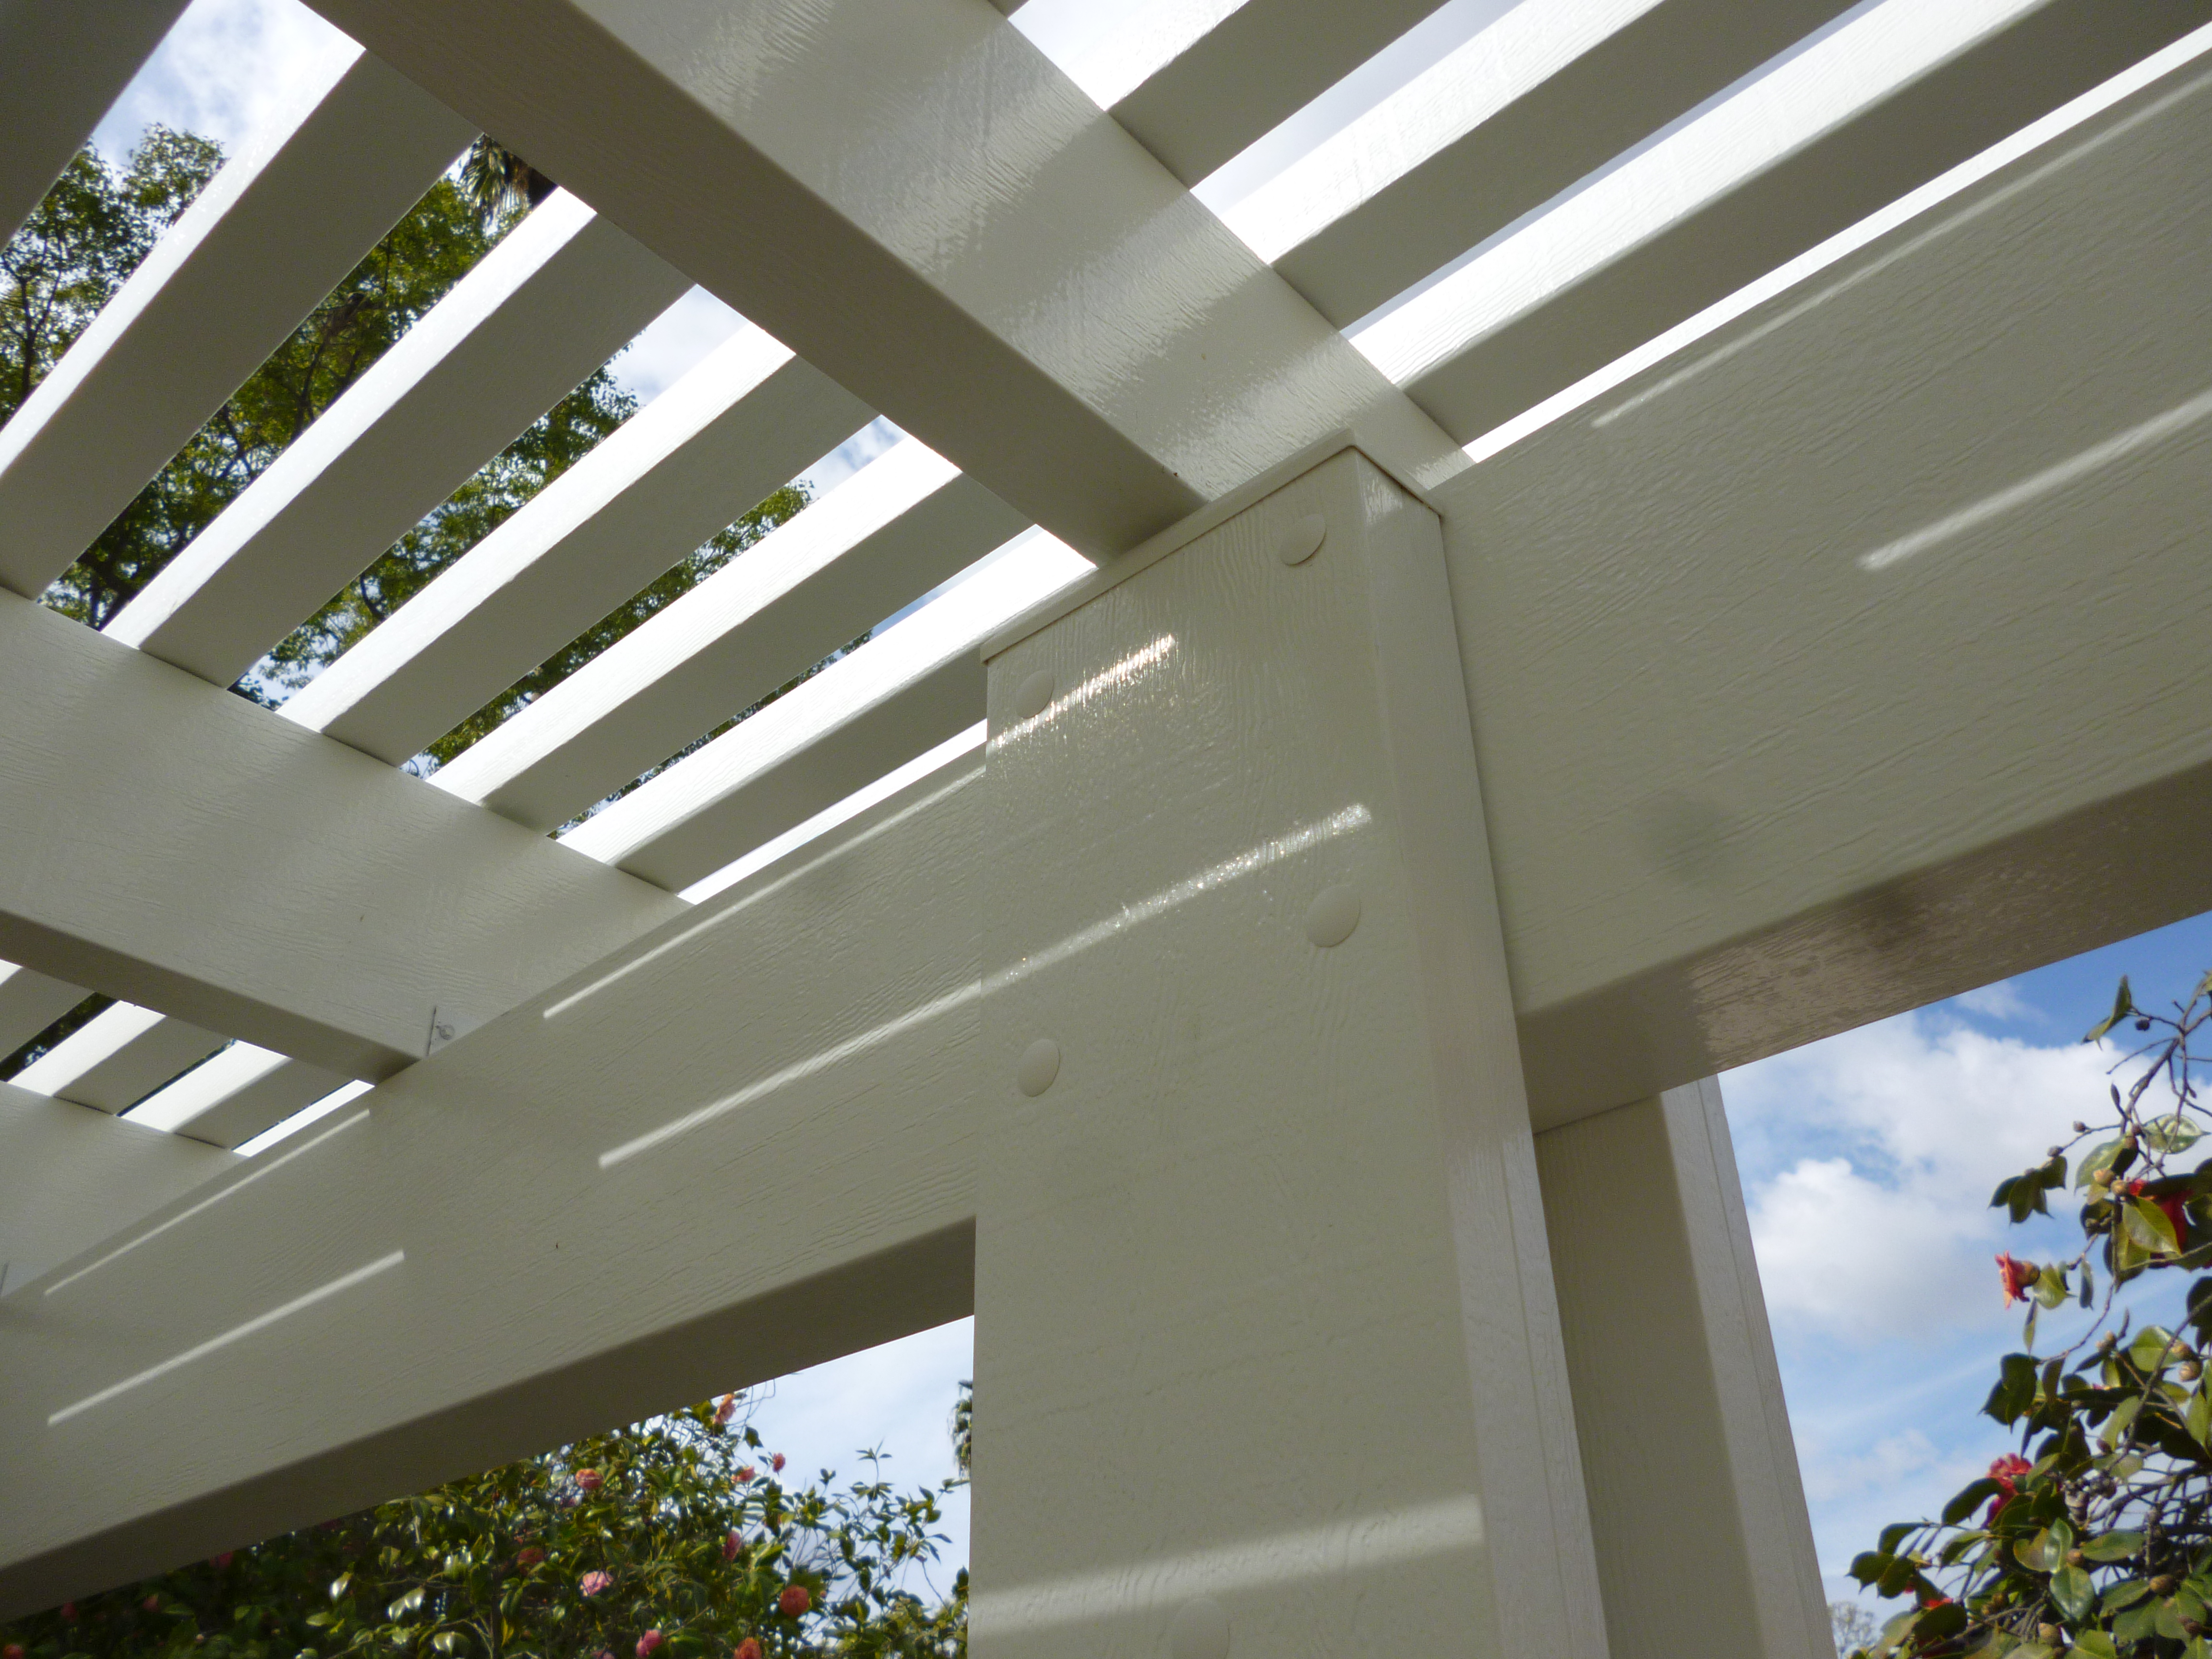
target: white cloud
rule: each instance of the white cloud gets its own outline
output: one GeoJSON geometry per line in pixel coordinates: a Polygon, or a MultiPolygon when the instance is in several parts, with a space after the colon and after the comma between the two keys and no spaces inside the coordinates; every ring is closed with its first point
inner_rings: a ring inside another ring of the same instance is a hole
{"type": "Polygon", "coordinates": [[[2109,1056],[2085,1045],[2045,1048],[1986,1035],[1925,1014],[1911,1014],[1859,1030],[1732,1073],[1723,1089],[1753,1173],[1747,1200],[1767,1304],[1778,1320],[1808,1322],[1832,1334],[1869,1337],[1996,1322],[2001,1312],[1991,1257],[2021,1238],[1986,1202],[1996,1181],[2039,1158],[2074,1119],[2095,1114],[2109,1056]]]}
{"type": "Polygon", "coordinates": [[[2005,980],[1962,994],[1953,1000],[1956,1006],[1966,1011],[1991,1019],[2041,1021],[2045,1016],[2021,996],[2013,980],[2005,980]]]}
{"type": "Polygon", "coordinates": [[[106,155],[118,160],[137,143],[148,125],[157,123],[215,138],[228,155],[237,155],[294,108],[301,87],[332,54],[347,49],[348,38],[297,0],[195,0],[97,128],[94,142],[106,155]]]}

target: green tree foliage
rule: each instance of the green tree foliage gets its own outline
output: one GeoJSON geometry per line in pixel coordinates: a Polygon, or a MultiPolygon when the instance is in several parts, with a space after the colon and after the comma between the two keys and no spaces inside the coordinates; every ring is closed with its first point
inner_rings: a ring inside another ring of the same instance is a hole
{"type": "Polygon", "coordinates": [[[1882,1596],[1913,1598],[1863,1652],[1878,1656],[2012,1655],[2014,1659],[2212,1659],[2212,1387],[2203,1354],[2212,1325],[2212,1158],[2191,1161],[2208,1115],[2192,1074],[2191,1045],[2212,1016],[2212,974],[2167,1015],[2141,1008],[2124,978],[2111,1013],[2084,1040],[2119,1033],[2137,1039],[2118,1065],[2105,1121],[2074,1123],[2072,1139],[2051,1148],[2045,1161],[2001,1183],[1991,1201],[2016,1225],[2048,1211],[2052,1194],[2076,1193],[2083,1246],[2071,1256],[2046,1262],[1997,1257],[2005,1299],[2027,1302],[2022,1351],[2005,1357],[1984,1413],[2020,1433],[2020,1446],[1953,1498],[1938,1520],[1893,1524],[1851,1565],[1854,1577],[1882,1596]],[[2157,1274],[2181,1279],[2181,1328],[2133,1324],[2118,1293],[2157,1274]],[[2071,1300],[2092,1316],[2078,1337],[2052,1354],[2036,1353],[2038,1316],[2071,1300]]]}
{"type": "Polygon", "coordinates": [[[923,1593],[941,1547],[939,1499],[961,1482],[901,1493],[876,1473],[840,1487],[784,1485],[782,1457],[762,1455],[760,1438],[726,1398],[614,1432],[46,1613],[0,1632],[3,1659],[337,1659],[337,1656],[483,1656],[487,1659],[689,1659],[850,1656],[852,1659],[965,1659],[968,1586],[963,1570],[941,1595],[923,1593]]]}

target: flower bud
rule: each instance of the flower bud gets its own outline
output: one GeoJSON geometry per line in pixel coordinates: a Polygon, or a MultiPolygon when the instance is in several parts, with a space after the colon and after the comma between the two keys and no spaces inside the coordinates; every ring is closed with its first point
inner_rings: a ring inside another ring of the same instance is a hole
{"type": "Polygon", "coordinates": [[[786,1587],[778,1598],[778,1610],[784,1616],[795,1619],[806,1613],[811,1607],[811,1595],[804,1586],[793,1583],[786,1587]]]}
{"type": "Polygon", "coordinates": [[[2063,1641],[2063,1634],[2062,1628],[2057,1624],[2046,1621],[2038,1625],[2038,1639],[2045,1645],[2054,1650],[2057,1649],[2063,1641]]]}
{"type": "Polygon", "coordinates": [[[2172,1595],[2178,1587],[2180,1581],[2177,1576],[2171,1574],[2161,1574],[2153,1577],[2149,1582],[2149,1588],[2153,1594],[2162,1597],[2172,1595]]]}
{"type": "Polygon", "coordinates": [[[2182,1362],[2176,1369],[2176,1377],[2182,1382],[2195,1382],[2202,1374],[2201,1364],[2196,1359],[2189,1359],[2182,1362]]]}
{"type": "Polygon", "coordinates": [[[732,1659],[763,1659],[761,1645],[756,1638],[748,1636],[738,1644],[732,1653],[732,1659]]]}

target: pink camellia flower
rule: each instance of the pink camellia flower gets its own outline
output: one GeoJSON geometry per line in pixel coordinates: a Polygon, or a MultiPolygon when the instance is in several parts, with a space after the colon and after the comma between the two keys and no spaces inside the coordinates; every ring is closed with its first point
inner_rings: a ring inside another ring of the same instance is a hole
{"type": "Polygon", "coordinates": [[[143,1610],[149,1613],[158,1612],[161,1605],[158,1595],[149,1595],[142,1603],[143,1610]]]}
{"type": "Polygon", "coordinates": [[[776,1453],[770,1455],[769,1465],[772,1471],[780,1473],[786,1466],[786,1459],[783,1454],[776,1453]]]}
{"type": "Polygon", "coordinates": [[[545,1553],[541,1547],[531,1547],[519,1551],[515,1559],[515,1565],[520,1570],[527,1571],[545,1560],[545,1553]]]}
{"type": "Polygon", "coordinates": [[[779,1612],[785,1616],[795,1619],[809,1611],[811,1605],[811,1595],[804,1586],[794,1583],[786,1587],[780,1595],[777,1602],[779,1612]]]}
{"type": "Polygon", "coordinates": [[[75,1622],[78,1617],[78,1610],[76,1604],[73,1601],[63,1602],[58,1611],[60,1617],[66,1622],[75,1622]]]}
{"type": "MultiPolygon", "coordinates": [[[[750,1636],[741,1640],[733,1650],[732,1659],[762,1659],[762,1650],[758,1641],[750,1636]]],[[[0,1655],[0,1659],[20,1659],[21,1650],[17,1649],[12,1656],[0,1655]]]]}
{"type": "Polygon", "coordinates": [[[19,1644],[12,1643],[0,1648],[0,1659],[26,1659],[26,1650],[19,1644]]]}
{"type": "Polygon", "coordinates": [[[637,1659],[649,1659],[664,1644],[665,1638],[659,1629],[648,1629],[639,1639],[635,1650],[637,1659]]]}
{"type": "Polygon", "coordinates": [[[588,1494],[599,1492],[604,1483],[604,1478],[597,1469],[585,1469],[576,1473],[574,1478],[577,1486],[584,1492],[588,1494]]]}
{"type": "Polygon", "coordinates": [[[1984,1525],[1993,1523],[2012,1498],[2017,1495],[2018,1479],[2032,1472],[2033,1465],[2018,1454],[2008,1454],[1992,1462],[1987,1474],[1999,1487],[1998,1495],[1993,1498],[1984,1520],[1984,1525]]]}
{"type": "Polygon", "coordinates": [[[222,1552],[210,1559],[209,1565],[219,1571],[228,1568],[234,1558],[234,1552],[222,1552]]]}
{"type": "Polygon", "coordinates": [[[735,1413],[737,1398],[733,1392],[720,1397],[717,1403],[714,1419],[718,1425],[726,1425],[732,1419],[735,1413]]]}
{"type": "Polygon", "coordinates": [[[2040,1269],[2033,1263],[2014,1258],[2008,1253],[2001,1253],[1995,1258],[2000,1268],[2002,1289],[2008,1306],[2021,1298],[2039,1277],[2040,1269]]]}
{"type": "Polygon", "coordinates": [[[726,1562],[734,1562],[740,1547],[740,1540],[738,1533],[733,1529],[726,1533],[722,1546],[722,1551],[726,1562]]]}
{"type": "Polygon", "coordinates": [[[580,1589],[586,1597],[595,1596],[610,1588],[613,1582],[611,1576],[604,1571],[594,1571],[585,1573],[580,1582],[580,1589]]]}
{"type": "Polygon", "coordinates": [[[739,1484],[749,1483],[756,1479],[757,1472],[754,1466],[748,1465],[738,1468],[735,1478],[735,1483],[739,1484]]]}

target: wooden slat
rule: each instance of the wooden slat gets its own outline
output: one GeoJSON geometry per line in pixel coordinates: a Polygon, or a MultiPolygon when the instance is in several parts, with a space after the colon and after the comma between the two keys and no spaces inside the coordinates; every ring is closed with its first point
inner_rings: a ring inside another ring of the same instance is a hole
{"type": "Polygon", "coordinates": [[[866,408],[760,331],[747,327],[702,361],[282,707],[283,717],[397,764],[406,760],[471,714],[867,422],[866,408]]]}
{"type": "Polygon", "coordinates": [[[402,774],[26,600],[0,594],[0,957],[352,1076],[380,1077],[422,1054],[434,1006],[469,1024],[490,1016],[684,908],[677,900],[402,774]]]}
{"type": "Polygon", "coordinates": [[[222,1147],[235,1147],[347,1084],[347,1078],[241,1042],[233,1045],[140,1103],[128,1115],[131,1121],[222,1147]]]}
{"type": "MultiPolygon", "coordinates": [[[[297,119],[225,165],[0,433],[0,584],[33,598],[66,568],[438,178],[471,136],[458,117],[374,58],[356,50],[328,67],[324,85],[302,88],[297,119]]],[[[75,14],[82,8],[40,6],[51,14],[75,14]]]]}
{"type": "Polygon", "coordinates": [[[1041,534],[568,832],[563,843],[675,890],[689,885],[982,719],[981,646],[995,630],[1089,572],[1090,566],[1062,545],[1041,534]]]}
{"type": "Polygon", "coordinates": [[[572,390],[686,289],[684,278],[571,196],[556,192],[507,235],[107,626],[109,635],[222,686],[232,683],[568,391],[572,390]]]}
{"type": "Polygon", "coordinates": [[[1191,46],[1110,106],[1115,118],[1185,184],[1195,184],[1435,10],[1441,0],[1365,0],[1352,5],[1336,0],[1246,0],[1191,46]]]}
{"type": "Polygon", "coordinates": [[[112,1113],[120,1112],[222,1048],[228,1040],[218,1034],[128,1003],[118,1003],[103,1011],[13,1079],[16,1086],[112,1113]]]}
{"type": "Polygon", "coordinates": [[[10,1303],[0,1383],[0,1489],[42,1493],[41,1503],[0,1504],[0,1617],[194,1559],[966,1314],[971,1298],[974,1039],[980,991],[970,846],[978,789],[939,787],[897,799],[589,972],[469,1035],[213,1186],[65,1264],[10,1303]]]}
{"type": "Polygon", "coordinates": [[[1595,8],[1577,0],[1537,0],[1517,7],[1431,70],[1239,203],[1225,218],[1330,320],[1347,325],[1601,167],[1845,9],[1844,0],[1642,0],[1595,8]]]}
{"type": "MultiPolygon", "coordinates": [[[[1605,255],[1597,262],[1539,221],[1361,333],[1358,343],[1455,435],[1470,441],[2212,19],[2212,0],[2049,0],[1834,126],[1671,222],[1634,246],[1614,253],[1601,227],[1592,227],[1605,255]]],[[[1763,121],[1791,123],[1793,76],[1835,76],[1878,34],[1915,33],[1929,20],[1954,17],[1973,28],[1981,8],[1893,6],[1865,15],[1742,98],[1776,102],[1763,121]]],[[[1724,104],[1678,137],[1687,147],[1698,128],[1734,138],[1741,118],[1724,104]]],[[[1646,189],[1632,162],[1613,187],[1646,189]]],[[[1595,214],[1607,185],[1601,183],[1583,206],[1595,214]]],[[[1671,167],[1660,147],[1650,165],[1671,167]]]]}
{"type": "Polygon", "coordinates": [[[734,24],[723,7],[586,0],[319,0],[325,16],[530,158],[657,252],[1024,514],[1085,551],[1118,552],[1326,435],[1348,428],[1417,482],[1450,476],[1465,458],[1012,25],[988,7],[921,0],[822,7],[813,0],[762,0],[734,24]],[[744,214],[701,211],[701,202],[744,202],[744,214]]]}
{"type": "Polygon", "coordinates": [[[434,774],[434,785],[537,829],[556,828],[1024,530],[1021,516],[916,441],[905,440],[434,774]]]}
{"type": "Polygon", "coordinates": [[[49,3],[47,0],[0,0],[0,108],[8,111],[8,143],[0,149],[0,241],[12,236],[37,205],[183,11],[185,0],[112,0],[96,7],[49,3]]]}
{"type": "Polygon", "coordinates": [[[12,1053],[85,1000],[89,993],[82,988],[19,966],[0,964],[0,1057],[12,1053]]]}

